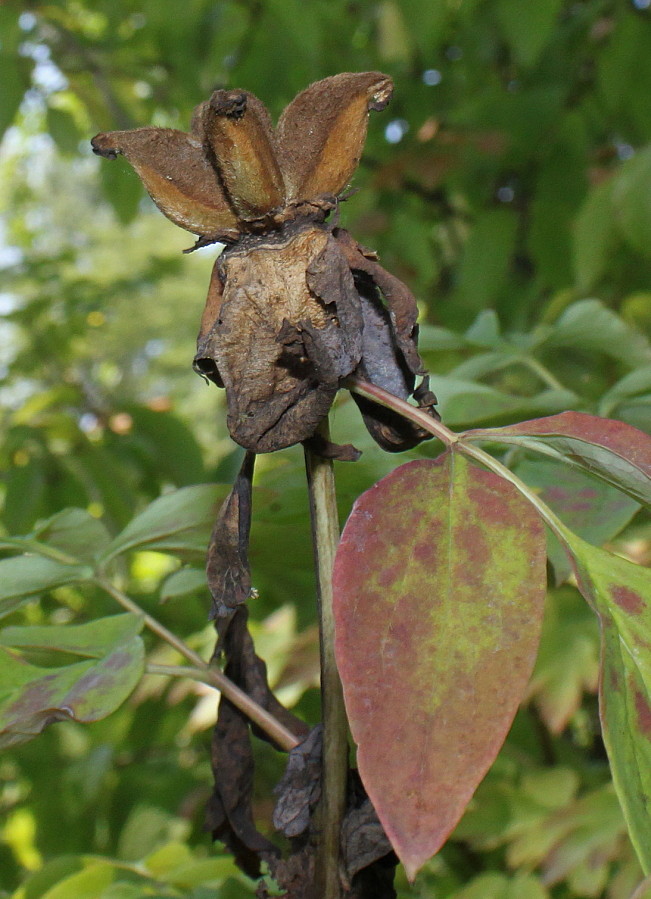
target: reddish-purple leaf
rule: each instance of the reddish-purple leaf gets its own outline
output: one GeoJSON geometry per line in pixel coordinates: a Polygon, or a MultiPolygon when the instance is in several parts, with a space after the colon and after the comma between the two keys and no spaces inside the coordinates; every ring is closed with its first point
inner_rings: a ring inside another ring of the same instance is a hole
{"type": "Polygon", "coordinates": [[[502,428],[470,430],[463,435],[465,440],[487,440],[519,446],[533,450],[578,466],[620,489],[642,503],[649,504],[651,500],[651,437],[631,425],[578,412],[571,411],[502,428]]]}
{"type": "Polygon", "coordinates": [[[546,581],[544,531],[538,515],[511,485],[491,473],[469,465],[462,456],[446,454],[435,461],[413,461],[396,470],[359,497],[344,530],[335,563],[334,586],[337,654],[352,734],[357,744],[360,775],[388,836],[410,877],[446,840],[503,743],[531,673],[539,638],[546,581]]]}

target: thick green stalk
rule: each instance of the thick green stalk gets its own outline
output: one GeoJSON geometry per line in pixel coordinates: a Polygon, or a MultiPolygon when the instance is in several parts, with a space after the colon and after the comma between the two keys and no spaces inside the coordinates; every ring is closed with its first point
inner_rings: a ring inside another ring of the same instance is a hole
{"type": "MultiPolygon", "coordinates": [[[[342,689],[334,653],[334,621],[332,599],[332,573],[339,536],[339,529],[333,466],[332,461],[321,457],[306,448],[305,454],[310,500],[313,540],[317,578],[320,637],[323,740],[322,794],[318,818],[319,842],[317,853],[316,879],[320,899],[339,899],[342,891],[340,871],[340,851],[342,822],[345,810],[348,767],[348,729],[342,689]]],[[[329,435],[327,418],[320,428],[321,435],[328,441],[329,435]]]]}

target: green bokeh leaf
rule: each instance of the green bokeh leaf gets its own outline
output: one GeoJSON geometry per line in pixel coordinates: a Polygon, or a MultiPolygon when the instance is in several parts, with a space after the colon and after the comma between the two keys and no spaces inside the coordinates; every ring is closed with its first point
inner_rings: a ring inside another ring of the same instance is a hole
{"type": "Polygon", "coordinates": [[[546,583],[544,530],[535,512],[510,484],[490,473],[468,465],[462,457],[447,454],[434,461],[418,461],[401,466],[356,500],[336,555],[333,584],[336,622],[336,651],[360,773],[392,845],[411,876],[445,841],[501,746],[523,694],[537,651],[546,583]]]}
{"type": "Polygon", "coordinates": [[[142,619],[132,615],[121,615],[80,625],[44,627],[7,628],[1,639],[7,648],[0,646],[2,665],[0,677],[0,746],[16,745],[31,739],[52,723],[63,720],[89,722],[103,719],[121,705],[138,683],[144,670],[144,646],[138,634],[142,626],[142,619]],[[17,652],[18,648],[51,648],[93,659],[58,667],[43,667],[30,664],[17,652]]]}
{"type": "Polygon", "coordinates": [[[124,643],[129,643],[143,628],[143,618],[129,612],[78,625],[22,626],[8,627],[0,631],[0,644],[9,647],[24,649],[40,649],[66,652],[90,658],[101,658],[124,643]]]}
{"type": "Polygon", "coordinates": [[[23,601],[53,588],[90,579],[93,573],[91,568],[87,566],[66,564],[37,555],[23,555],[0,560],[0,618],[12,610],[23,601]]]}
{"type": "Polygon", "coordinates": [[[533,65],[551,36],[555,25],[555,21],[563,0],[538,0],[538,2],[521,4],[518,0],[498,0],[496,7],[497,14],[504,33],[519,63],[527,67],[533,65]]]}
{"type": "Polygon", "coordinates": [[[651,347],[646,337],[628,324],[600,301],[592,299],[585,299],[572,304],[566,308],[553,327],[543,345],[551,347],[573,347],[583,352],[602,353],[612,358],[620,359],[631,365],[649,364],[651,360],[651,347]]]}
{"type": "Polygon", "coordinates": [[[534,700],[542,718],[552,733],[562,733],[580,707],[585,692],[596,693],[598,685],[600,637],[597,619],[574,587],[566,586],[548,593],[540,649],[528,691],[528,697],[534,700]]]}
{"type": "Polygon", "coordinates": [[[588,290],[597,283],[608,267],[611,255],[619,240],[616,224],[614,220],[612,202],[612,181],[608,180],[594,187],[588,194],[575,220],[573,250],[575,275],[579,289],[588,290]]]}
{"type": "Polygon", "coordinates": [[[104,552],[102,560],[106,561],[121,553],[143,548],[172,553],[205,553],[211,529],[219,503],[228,494],[228,487],[220,485],[195,485],[177,490],[158,498],[131,521],[104,552]]]}
{"type": "Polygon", "coordinates": [[[110,535],[102,522],[82,509],[70,508],[57,513],[46,521],[38,525],[34,531],[34,537],[41,542],[83,562],[92,563],[96,558],[110,543],[110,535]]]}
{"type": "Polygon", "coordinates": [[[160,595],[161,602],[163,602],[193,593],[199,590],[207,590],[207,578],[205,570],[201,570],[196,568],[185,568],[171,574],[165,581],[161,588],[160,595]]]}
{"type": "Polygon", "coordinates": [[[651,256],[651,148],[646,148],[625,162],[614,180],[612,198],[616,221],[624,237],[636,250],[647,256],[651,256]]]}

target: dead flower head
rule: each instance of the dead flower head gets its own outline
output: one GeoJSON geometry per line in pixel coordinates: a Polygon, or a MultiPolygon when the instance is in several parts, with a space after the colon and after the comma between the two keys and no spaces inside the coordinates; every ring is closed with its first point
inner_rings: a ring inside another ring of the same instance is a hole
{"type": "MultiPolygon", "coordinates": [[[[378,264],[376,254],[363,248],[344,230],[325,221],[356,169],[365,141],[369,110],[382,110],[391,98],[392,82],[387,76],[375,72],[340,74],[312,84],[288,105],[275,128],[262,101],[243,90],[218,90],[195,110],[190,133],[155,127],[98,134],[92,141],[94,152],[111,159],[121,153],[135,169],[157,206],[171,221],[198,236],[197,246],[219,241],[227,245],[214,266],[195,357],[195,370],[226,389],[229,431],[236,442],[253,452],[269,452],[309,439],[329,409],[343,378],[357,375],[405,399],[414,392],[415,378],[424,371],[417,349],[416,302],[406,287],[378,264]]],[[[413,446],[428,434],[374,403],[355,396],[370,432],[382,447],[394,451],[413,446]]],[[[424,386],[419,395],[424,406],[436,401],[424,386]]]]}

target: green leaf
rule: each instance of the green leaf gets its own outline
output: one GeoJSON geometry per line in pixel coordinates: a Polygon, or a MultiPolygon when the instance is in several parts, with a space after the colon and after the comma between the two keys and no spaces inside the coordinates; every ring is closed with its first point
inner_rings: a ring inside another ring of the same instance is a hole
{"type": "Polygon", "coordinates": [[[53,886],[75,873],[83,869],[83,858],[78,855],[64,855],[46,862],[42,867],[28,875],[18,892],[12,895],[12,899],[41,899],[53,886]]]}
{"type": "Polygon", "coordinates": [[[477,219],[466,244],[459,271],[459,284],[460,304],[468,312],[475,311],[492,304],[504,282],[514,247],[517,229],[517,217],[508,209],[492,209],[481,214],[477,219]]]}
{"type": "Polygon", "coordinates": [[[184,553],[188,552],[205,553],[211,529],[216,515],[218,504],[228,494],[228,487],[221,485],[197,485],[183,488],[158,498],[132,520],[107,548],[101,557],[104,562],[122,553],[142,548],[172,553],[184,553]]]}
{"type": "Polygon", "coordinates": [[[565,586],[548,594],[539,653],[528,691],[528,697],[534,700],[544,722],[552,733],[562,733],[580,707],[585,692],[596,693],[598,687],[600,638],[597,619],[580,595],[573,587],[565,586]]]}
{"type": "Polygon", "coordinates": [[[11,533],[19,534],[27,532],[34,524],[37,518],[43,514],[46,494],[46,466],[40,455],[31,456],[26,464],[12,467],[7,474],[5,481],[6,488],[3,517],[6,529],[11,533]]]}
{"type": "Polygon", "coordinates": [[[132,440],[146,449],[160,475],[167,476],[176,485],[183,486],[201,483],[207,479],[201,449],[191,429],[177,416],[171,412],[154,410],[141,405],[129,405],[124,408],[132,417],[134,424],[132,440]]]}
{"type": "Polygon", "coordinates": [[[606,271],[613,251],[619,241],[613,210],[612,190],[613,186],[612,180],[608,180],[591,189],[575,220],[574,231],[574,268],[578,288],[585,291],[593,287],[606,271]]]}
{"type": "Polygon", "coordinates": [[[193,593],[199,590],[207,590],[207,579],[205,570],[201,570],[193,568],[185,568],[171,574],[165,581],[160,592],[160,596],[161,602],[163,602],[193,593]]]}
{"type": "Polygon", "coordinates": [[[37,526],[34,530],[34,537],[42,543],[46,544],[82,561],[90,563],[94,562],[97,556],[108,546],[111,538],[104,524],[84,510],[76,508],[64,509],[37,526]]]}
{"type": "Polygon", "coordinates": [[[109,886],[115,877],[115,868],[110,862],[98,861],[64,879],[54,886],[43,895],[42,899],[97,899],[105,888],[109,886]]]}
{"type": "Polygon", "coordinates": [[[0,631],[0,644],[9,647],[27,649],[41,649],[65,652],[91,658],[101,658],[122,644],[130,642],[143,628],[143,617],[130,613],[124,613],[79,625],[21,626],[8,627],[0,631]]]}
{"type": "Polygon", "coordinates": [[[604,419],[578,412],[565,412],[558,415],[533,420],[502,428],[470,430],[463,435],[466,440],[482,440],[518,446],[535,451],[583,469],[627,494],[642,504],[651,504],[651,437],[630,425],[610,419],[604,419]]]}
{"type": "Polygon", "coordinates": [[[632,371],[614,384],[601,398],[599,405],[599,415],[606,417],[612,416],[624,401],[635,397],[648,395],[651,391],[651,365],[646,365],[632,371]]]}
{"type": "Polygon", "coordinates": [[[506,38],[511,47],[518,62],[528,68],[534,64],[553,33],[562,0],[539,0],[533,3],[522,3],[517,0],[498,0],[496,8],[498,18],[506,38]]]}
{"type": "Polygon", "coordinates": [[[568,531],[566,535],[567,544],[572,554],[579,588],[600,616],[603,643],[600,685],[600,707],[604,739],[610,762],[614,782],[626,819],[632,840],[645,873],[651,871],[651,649],[649,643],[651,628],[651,571],[586,543],[568,531]]]}
{"type": "Polygon", "coordinates": [[[85,722],[97,721],[107,716],[122,704],[138,683],[144,671],[144,645],[138,633],[142,627],[142,619],[132,615],[120,615],[81,625],[26,628],[7,628],[3,635],[3,642],[13,647],[46,648],[92,657],[92,661],[83,661],[55,668],[36,666],[28,663],[13,649],[0,647],[2,663],[0,678],[0,746],[11,746],[30,740],[51,723],[62,720],[85,722]]]}
{"type": "Polygon", "coordinates": [[[472,325],[466,330],[465,337],[467,342],[475,345],[490,348],[497,348],[502,342],[501,332],[499,319],[496,312],[491,309],[486,309],[479,313],[472,325]]]}
{"type": "Polygon", "coordinates": [[[612,192],[613,205],[617,224],[628,243],[641,253],[651,257],[651,147],[640,151],[624,163],[614,180],[612,192]]]}
{"type": "Polygon", "coordinates": [[[534,663],[540,630],[546,581],[544,529],[534,510],[511,485],[491,473],[468,465],[463,458],[447,453],[434,462],[421,460],[403,465],[367,491],[356,501],[337,550],[333,579],[337,657],[360,774],[386,832],[410,877],[445,841],[500,748],[520,702],[534,663]]]}
{"type": "Polygon", "coordinates": [[[79,145],[81,138],[75,119],[67,110],[57,108],[49,106],[46,114],[47,130],[55,142],[60,152],[69,155],[76,154],[79,150],[79,145]]]}
{"type": "Polygon", "coordinates": [[[572,304],[566,308],[553,327],[543,345],[550,347],[570,347],[591,353],[600,352],[612,358],[620,359],[631,365],[649,364],[651,360],[651,347],[646,337],[628,324],[598,300],[586,299],[572,304]]]}
{"type": "Polygon", "coordinates": [[[71,565],[36,555],[23,555],[0,560],[0,618],[4,616],[15,609],[24,601],[41,593],[63,585],[88,580],[92,577],[93,571],[89,566],[71,565]]]}
{"type": "Polygon", "coordinates": [[[461,335],[449,329],[431,325],[426,323],[419,324],[419,338],[418,345],[421,352],[430,352],[459,349],[465,345],[465,341],[461,335]]]}
{"type": "Polygon", "coordinates": [[[32,61],[24,57],[2,50],[0,54],[0,139],[6,130],[13,122],[22,102],[24,93],[29,86],[32,61]]]}
{"type": "Polygon", "coordinates": [[[449,899],[525,899],[549,899],[549,894],[538,878],[530,874],[516,874],[512,879],[502,874],[490,872],[480,875],[472,880],[467,886],[451,894],[449,899]]]}
{"type": "Polygon", "coordinates": [[[105,195],[113,207],[119,222],[123,225],[128,225],[135,218],[142,195],[142,189],[138,178],[130,167],[121,158],[109,165],[100,165],[99,170],[99,175],[105,195]]]}

